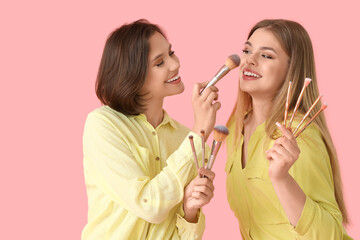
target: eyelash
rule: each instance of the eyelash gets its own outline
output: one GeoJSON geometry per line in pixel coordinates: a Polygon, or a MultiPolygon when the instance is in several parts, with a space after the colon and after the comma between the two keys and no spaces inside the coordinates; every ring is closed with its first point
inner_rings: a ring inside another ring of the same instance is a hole
{"type": "Polygon", "coordinates": [[[272,59],[272,57],[268,55],[264,54],[262,54],[263,57],[267,59],[272,59]]]}
{"type": "Polygon", "coordinates": [[[159,62],[161,63],[156,64],[157,67],[159,67],[165,62],[163,61],[159,62]]]}
{"type": "MultiPolygon", "coordinates": [[[[267,59],[273,59],[271,56],[264,54],[261,55],[261,56],[267,59]]],[[[245,49],[241,51],[245,54],[249,54],[250,52],[251,51],[245,49]]]]}
{"type": "MultiPolygon", "coordinates": [[[[160,63],[156,64],[157,67],[159,67],[164,63],[163,59],[160,63]]],[[[170,51],[169,56],[170,56],[174,55],[175,51],[170,51]]]]}

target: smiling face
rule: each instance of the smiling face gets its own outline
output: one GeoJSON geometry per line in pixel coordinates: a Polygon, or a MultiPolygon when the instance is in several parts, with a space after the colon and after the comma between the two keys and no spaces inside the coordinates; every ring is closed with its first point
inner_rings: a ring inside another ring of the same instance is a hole
{"type": "Polygon", "coordinates": [[[240,73],[240,86],[241,90],[250,94],[253,98],[272,99],[276,94],[284,82],[287,73],[289,62],[289,57],[274,34],[270,31],[263,28],[258,28],[251,36],[245,44],[241,58],[240,73]]]}
{"type": "Polygon", "coordinates": [[[145,98],[149,97],[153,100],[161,100],[165,97],[182,93],[184,90],[184,86],[179,75],[180,62],[178,58],[172,50],[169,42],[165,39],[163,35],[156,31],[149,39],[149,47],[148,62],[146,78],[145,82],[141,90],[142,93],[146,93],[148,94],[145,98]]]}

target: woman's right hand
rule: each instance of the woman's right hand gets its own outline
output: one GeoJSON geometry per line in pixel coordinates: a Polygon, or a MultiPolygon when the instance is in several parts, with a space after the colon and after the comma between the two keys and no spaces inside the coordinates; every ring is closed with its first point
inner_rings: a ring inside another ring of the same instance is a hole
{"type": "Polygon", "coordinates": [[[217,101],[218,99],[218,88],[214,86],[209,87],[203,91],[200,96],[200,90],[206,86],[207,82],[201,82],[203,83],[198,83],[194,85],[193,89],[192,102],[194,113],[194,128],[191,130],[199,135],[201,134],[201,130],[205,130],[205,142],[208,137],[213,130],[215,124],[217,111],[221,108],[221,103],[217,101]]]}

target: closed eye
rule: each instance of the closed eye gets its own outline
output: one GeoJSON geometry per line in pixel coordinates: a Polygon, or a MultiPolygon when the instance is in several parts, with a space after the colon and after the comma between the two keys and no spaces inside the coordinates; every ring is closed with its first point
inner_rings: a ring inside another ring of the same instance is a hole
{"type": "Polygon", "coordinates": [[[159,67],[164,63],[163,59],[162,61],[156,64],[157,67],[159,67]]]}
{"type": "Polygon", "coordinates": [[[268,55],[264,54],[262,54],[262,57],[269,59],[272,59],[272,57],[268,55]]]}

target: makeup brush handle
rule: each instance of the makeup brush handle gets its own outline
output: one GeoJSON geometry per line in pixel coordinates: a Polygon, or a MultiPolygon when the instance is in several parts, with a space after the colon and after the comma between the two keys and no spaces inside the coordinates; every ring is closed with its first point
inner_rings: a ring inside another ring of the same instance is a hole
{"type": "Polygon", "coordinates": [[[207,169],[210,170],[211,170],[213,165],[215,161],[216,156],[214,155],[210,155],[210,157],[208,163],[207,169]]]}
{"type": "Polygon", "coordinates": [[[203,92],[203,91],[209,87],[214,85],[230,71],[230,68],[225,65],[218,71],[218,72],[204,88],[200,92],[200,96],[203,92]]]}
{"type": "Polygon", "coordinates": [[[216,142],[217,141],[213,140],[211,149],[209,159],[208,157],[208,161],[206,165],[207,166],[203,166],[207,169],[209,169],[210,165],[210,159],[213,154],[214,150],[215,150],[216,142]]]}
{"type": "Polygon", "coordinates": [[[215,159],[220,148],[222,142],[218,142],[214,140],[213,143],[212,149],[209,160],[207,165],[207,169],[211,170],[213,165],[215,161],[215,159]]]}

